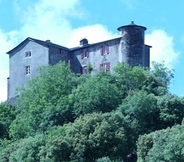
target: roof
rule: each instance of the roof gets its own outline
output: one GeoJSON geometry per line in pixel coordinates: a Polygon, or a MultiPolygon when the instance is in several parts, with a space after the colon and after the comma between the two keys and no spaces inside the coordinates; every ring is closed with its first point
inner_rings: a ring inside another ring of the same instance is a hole
{"type": "MultiPolygon", "coordinates": [[[[107,41],[118,40],[122,38],[120,37],[112,39],[99,42],[90,44],[85,44],[84,46],[80,46],[71,48],[66,48],[68,47],[61,46],[57,44],[55,44],[51,42],[50,41],[50,40],[43,41],[38,39],[34,39],[34,38],[29,37],[27,38],[18,45],[11,50],[6,53],[9,54],[11,53],[25,43],[25,42],[30,41],[35,42],[39,44],[47,47],[52,46],[57,48],[66,50],[71,51],[73,51],[81,49],[95,45],[99,45],[98,44],[109,42],[107,41]]],[[[145,46],[149,46],[151,49],[151,46],[147,45],[145,46]]]]}
{"type": "Polygon", "coordinates": [[[144,45],[150,48],[152,48],[152,46],[145,44],[144,45]]]}
{"type": "Polygon", "coordinates": [[[107,41],[118,40],[122,38],[120,37],[112,39],[99,42],[90,44],[87,44],[83,46],[81,46],[70,48],[71,51],[75,51],[76,50],[81,49],[95,45],[99,45],[98,44],[109,42],[107,41]]]}
{"type": "Polygon", "coordinates": [[[134,21],[131,21],[131,23],[127,25],[121,26],[116,29],[119,31],[121,31],[122,28],[131,27],[139,27],[144,29],[144,30],[148,29],[146,27],[138,25],[135,24],[134,21]]]}
{"type": "Polygon", "coordinates": [[[63,46],[59,46],[61,45],[55,44],[53,43],[48,40],[44,41],[36,39],[29,37],[27,38],[15,47],[11,50],[6,53],[9,54],[11,53],[15,50],[21,46],[26,42],[30,41],[35,42],[41,45],[48,47],[50,46],[62,49],[67,50],[68,50],[70,49],[63,46]]]}

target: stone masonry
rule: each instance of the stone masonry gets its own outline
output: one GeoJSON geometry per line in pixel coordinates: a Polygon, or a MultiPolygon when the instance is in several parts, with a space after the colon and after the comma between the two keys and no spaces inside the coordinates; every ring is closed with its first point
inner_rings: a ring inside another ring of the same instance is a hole
{"type": "Polygon", "coordinates": [[[132,66],[138,66],[149,67],[150,61],[150,50],[151,46],[144,44],[144,33],[147,27],[140,26],[133,23],[135,22],[131,22],[131,24],[119,27],[118,30],[121,34],[120,33],[120,37],[113,39],[95,43],[89,44],[87,38],[81,39],[78,47],[70,48],[64,47],[60,45],[53,43],[49,40],[44,41],[28,37],[22,42],[14,48],[6,53],[9,54],[9,66],[8,89],[8,99],[16,97],[16,89],[21,86],[26,86],[28,80],[33,77],[36,76],[38,68],[43,65],[52,65],[56,64],[61,60],[66,62],[70,68],[72,72],[77,73],[83,74],[88,73],[88,67],[91,66],[91,75],[98,73],[102,68],[107,72],[112,72],[114,67],[120,62],[124,62],[132,66]]]}

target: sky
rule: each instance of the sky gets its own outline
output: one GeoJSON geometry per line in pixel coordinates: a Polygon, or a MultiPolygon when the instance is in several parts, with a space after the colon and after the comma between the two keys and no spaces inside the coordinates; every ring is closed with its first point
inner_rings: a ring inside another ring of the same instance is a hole
{"type": "Polygon", "coordinates": [[[83,38],[87,38],[90,44],[91,43],[102,41],[118,37],[121,35],[116,29],[120,26],[130,24],[131,21],[138,25],[144,26],[148,29],[145,32],[145,43],[152,46],[151,51],[151,61],[162,62],[164,61],[166,66],[169,68],[174,69],[174,78],[171,83],[170,90],[171,93],[179,96],[184,96],[184,77],[183,73],[184,61],[184,23],[183,19],[184,11],[184,1],[182,0],[173,1],[163,0],[162,1],[158,0],[151,1],[145,0],[0,0],[0,102],[7,100],[7,78],[9,75],[9,57],[6,53],[28,37],[44,40],[51,40],[52,42],[63,46],[70,47],[79,46],[79,41],[83,38]]]}

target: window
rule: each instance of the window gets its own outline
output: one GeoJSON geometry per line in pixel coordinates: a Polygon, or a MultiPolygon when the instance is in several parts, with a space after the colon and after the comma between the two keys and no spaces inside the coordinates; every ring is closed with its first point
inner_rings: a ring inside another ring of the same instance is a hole
{"type": "Polygon", "coordinates": [[[109,54],[109,45],[106,45],[106,53],[109,54]]]}
{"type": "Polygon", "coordinates": [[[68,60],[68,66],[70,69],[71,65],[71,60],[68,60]]]}
{"type": "Polygon", "coordinates": [[[26,51],[25,53],[25,57],[31,57],[31,51],[26,51]]]}
{"type": "Polygon", "coordinates": [[[103,46],[101,46],[100,49],[100,54],[103,55],[104,53],[103,46]]]}
{"type": "Polygon", "coordinates": [[[89,53],[87,49],[85,52],[85,57],[89,58],[87,57],[89,57],[89,53]]]}
{"type": "Polygon", "coordinates": [[[104,72],[110,72],[110,62],[108,62],[100,64],[100,71],[104,70],[104,72]]]}
{"type": "Polygon", "coordinates": [[[81,74],[87,74],[88,73],[87,66],[82,67],[81,65],[81,74]]]}
{"type": "Polygon", "coordinates": [[[84,51],[81,51],[81,59],[86,58],[90,57],[89,56],[89,54],[88,50],[84,51]]]}
{"type": "Polygon", "coordinates": [[[101,46],[100,49],[100,53],[101,55],[108,54],[109,54],[109,45],[108,44],[104,46],[101,46]]]}
{"type": "Polygon", "coordinates": [[[30,73],[30,65],[26,66],[26,75],[29,75],[30,73]]]}
{"type": "Polygon", "coordinates": [[[84,67],[83,68],[83,74],[87,74],[88,73],[87,68],[87,66],[86,66],[84,67]]]}
{"type": "Polygon", "coordinates": [[[81,54],[81,59],[85,58],[84,57],[84,54],[82,50],[81,52],[80,56],[81,54]]]}

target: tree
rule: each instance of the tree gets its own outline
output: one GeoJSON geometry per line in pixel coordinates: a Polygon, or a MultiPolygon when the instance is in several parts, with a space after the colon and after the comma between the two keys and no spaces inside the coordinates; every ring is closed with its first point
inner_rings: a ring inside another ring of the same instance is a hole
{"type": "Polygon", "coordinates": [[[164,64],[164,62],[160,63],[154,62],[153,60],[152,64],[153,68],[151,70],[151,75],[152,73],[154,77],[155,77],[168,88],[171,82],[172,78],[174,78],[173,69],[171,69],[167,68],[164,64]]]}
{"type": "Polygon", "coordinates": [[[9,144],[5,149],[1,151],[0,156],[1,162],[17,162],[24,161],[31,162],[40,161],[39,152],[41,148],[44,144],[44,140],[43,135],[38,135],[34,137],[31,137],[15,141],[14,142],[9,144]]]}
{"type": "Polygon", "coordinates": [[[137,135],[151,132],[157,129],[159,129],[160,120],[159,117],[159,112],[160,112],[157,106],[157,100],[156,96],[152,94],[148,94],[147,92],[143,91],[134,91],[133,94],[128,96],[122,103],[119,107],[119,111],[123,113],[131,122],[136,121],[137,124],[138,122],[138,127],[135,128],[136,132],[137,130],[137,135]]]}
{"type": "Polygon", "coordinates": [[[142,88],[143,84],[144,86],[144,82],[146,79],[148,74],[149,74],[147,70],[143,68],[138,66],[132,67],[124,63],[119,63],[114,69],[115,73],[117,76],[117,81],[119,84],[120,89],[124,92],[125,90],[126,94],[125,97],[130,93],[135,90],[142,88]]]}
{"type": "Polygon", "coordinates": [[[164,162],[183,162],[184,160],[184,126],[182,125],[176,125],[171,128],[167,128],[167,129],[154,132],[151,133],[147,135],[143,135],[139,137],[137,144],[138,150],[138,162],[153,162],[157,161],[164,162]]]}
{"type": "Polygon", "coordinates": [[[74,123],[67,126],[68,128],[67,133],[66,135],[68,139],[72,141],[72,143],[73,151],[71,155],[71,159],[74,160],[80,161],[81,157],[85,161],[93,161],[98,158],[106,156],[117,159],[118,158],[122,158],[126,157],[128,150],[126,149],[127,147],[127,143],[126,132],[123,126],[124,126],[124,120],[123,116],[120,115],[115,113],[103,113],[105,114],[97,113],[92,113],[94,114],[90,114],[83,116],[82,116],[78,119],[76,119],[74,123]]]}
{"type": "Polygon", "coordinates": [[[76,119],[74,123],[70,123],[63,126],[59,126],[50,131],[48,138],[49,139],[45,147],[42,147],[41,153],[43,162],[45,159],[49,160],[54,159],[57,161],[94,161],[99,158],[101,158],[105,156],[109,156],[112,160],[125,158],[129,151],[127,150],[128,144],[127,145],[126,131],[123,126],[125,125],[123,116],[115,113],[95,113],[91,114],[87,114],[76,119]]]}
{"type": "Polygon", "coordinates": [[[45,131],[49,129],[54,125],[61,125],[66,122],[73,121],[72,112],[70,105],[70,101],[68,97],[72,90],[74,88],[81,82],[77,75],[71,73],[68,67],[62,62],[61,62],[53,66],[44,66],[40,68],[36,77],[29,81],[28,86],[24,88],[19,89],[20,96],[19,97],[19,104],[16,108],[17,114],[16,118],[13,122],[10,127],[11,135],[13,137],[20,138],[35,134],[37,132],[41,131],[45,131]]]}
{"type": "Polygon", "coordinates": [[[54,161],[61,162],[70,161],[70,156],[72,148],[71,142],[66,139],[66,128],[63,124],[63,126],[54,126],[49,130],[45,136],[44,141],[45,139],[45,144],[43,145],[39,151],[40,162],[51,161],[51,162],[54,161]]]}
{"type": "Polygon", "coordinates": [[[152,93],[157,96],[158,96],[169,93],[168,92],[168,87],[170,82],[173,77],[173,75],[172,71],[167,68],[162,64],[159,64],[154,62],[153,64],[153,68],[151,69],[144,68],[139,66],[132,67],[124,63],[119,63],[114,69],[117,79],[117,83],[122,92],[124,92],[123,95],[125,97],[133,92],[133,91],[138,90],[143,90],[149,92],[147,93],[152,93]]]}
{"type": "Polygon", "coordinates": [[[165,128],[170,127],[176,124],[180,124],[181,123],[184,116],[184,99],[183,97],[179,97],[175,95],[169,94],[165,94],[167,95],[160,96],[157,103],[160,110],[160,114],[159,114],[161,122],[160,125],[162,125],[162,128],[165,128]]]}
{"type": "Polygon", "coordinates": [[[120,91],[116,84],[116,80],[115,79],[112,75],[105,73],[100,73],[87,79],[84,83],[79,85],[76,89],[75,88],[70,96],[70,98],[73,102],[74,113],[77,117],[81,115],[88,114],[86,113],[100,112],[104,113],[105,112],[109,112],[116,109],[119,104],[120,104],[122,96],[120,91]]]}
{"type": "Polygon", "coordinates": [[[69,123],[62,126],[55,126],[50,129],[46,134],[40,134],[22,139],[18,140],[8,144],[5,148],[1,150],[0,157],[3,162],[30,161],[28,162],[37,161],[43,162],[48,161],[56,161],[60,162],[67,161],[97,161],[104,159],[108,159],[114,161],[121,161],[126,158],[131,151],[129,148],[129,141],[127,141],[132,139],[127,138],[127,128],[124,116],[122,114],[114,112],[109,113],[94,113],[85,115],[80,117],[76,119],[74,123],[69,123]]]}
{"type": "Polygon", "coordinates": [[[177,140],[183,140],[183,134],[178,130],[183,130],[183,126],[174,126],[172,129],[155,132],[157,130],[180,123],[184,114],[184,102],[183,98],[172,95],[168,93],[168,87],[172,77],[171,73],[167,74],[167,68],[159,64],[155,64],[156,69],[145,69],[141,67],[133,67],[123,64],[119,64],[115,69],[114,74],[102,72],[96,75],[76,75],[72,73],[64,63],[61,62],[54,66],[40,67],[38,75],[34,79],[30,80],[27,87],[19,89],[20,94],[18,105],[13,109],[6,108],[6,105],[0,105],[0,120],[1,134],[2,138],[10,136],[11,140],[0,139],[0,158],[2,162],[11,161],[39,161],[43,162],[50,161],[85,161],[110,161],[114,162],[127,161],[135,162],[137,157],[136,150],[136,141],[138,148],[138,160],[149,161],[167,161],[175,159],[181,160],[184,152],[180,151],[184,144],[179,144],[179,149],[177,150],[177,145],[173,144],[174,138],[174,133],[178,133],[177,140]],[[157,141],[157,136],[162,141],[165,138],[167,142],[162,148],[157,141]],[[166,158],[166,155],[160,153],[162,149],[166,149],[171,157],[166,158]],[[171,147],[178,151],[173,153],[171,147]],[[146,133],[152,133],[147,135],[142,135],[146,133]]]}
{"type": "Polygon", "coordinates": [[[9,127],[12,122],[15,118],[16,115],[15,112],[14,108],[12,106],[8,105],[5,103],[0,103],[0,138],[5,138],[9,139],[9,127]]]}

